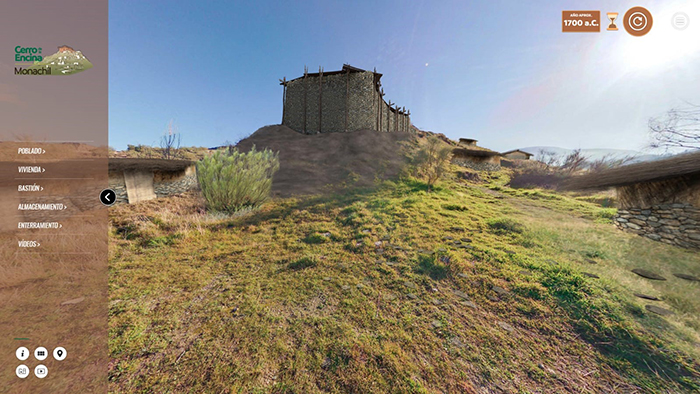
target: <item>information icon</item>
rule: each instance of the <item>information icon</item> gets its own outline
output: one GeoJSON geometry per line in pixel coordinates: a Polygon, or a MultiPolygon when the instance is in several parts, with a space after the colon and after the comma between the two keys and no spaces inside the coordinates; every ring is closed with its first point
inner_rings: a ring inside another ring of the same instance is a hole
{"type": "Polygon", "coordinates": [[[21,347],[16,350],[16,357],[21,361],[27,360],[28,359],[30,354],[29,350],[25,347],[21,347]]]}
{"type": "Polygon", "coordinates": [[[65,348],[61,347],[56,347],[53,351],[53,356],[55,360],[61,361],[65,359],[67,354],[65,348]]]}

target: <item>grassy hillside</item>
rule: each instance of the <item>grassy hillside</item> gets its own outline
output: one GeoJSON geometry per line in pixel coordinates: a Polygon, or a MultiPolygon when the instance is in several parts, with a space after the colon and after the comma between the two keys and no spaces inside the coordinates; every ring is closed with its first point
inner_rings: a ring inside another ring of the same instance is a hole
{"type": "Polygon", "coordinates": [[[448,178],[431,194],[418,180],[385,181],[370,189],[348,189],[332,195],[272,200],[259,212],[237,217],[209,215],[196,195],[113,207],[110,249],[110,392],[317,393],[574,393],[693,392],[700,389],[697,358],[700,353],[700,284],[673,277],[673,271],[700,275],[699,255],[615,230],[610,221],[615,209],[539,190],[516,190],[506,187],[507,173],[489,176],[485,184],[448,178]],[[665,276],[668,281],[649,281],[628,271],[632,268],[646,268],[665,276]],[[664,318],[644,310],[651,303],[676,312],[664,318]],[[634,296],[636,292],[660,297],[664,301],[648,301],[634,296]]]}

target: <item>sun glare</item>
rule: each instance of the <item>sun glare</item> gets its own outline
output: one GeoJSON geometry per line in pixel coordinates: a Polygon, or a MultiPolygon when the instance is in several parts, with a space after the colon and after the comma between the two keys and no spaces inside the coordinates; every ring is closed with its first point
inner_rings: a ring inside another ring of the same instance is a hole
{"type": "MultiPolygon", "coordinates": [[[[653,27],[649,33],[641,37],[634,37],[629,35],[620,37],[619,46],[616,52],[620,58],[618,64],[622,65],[625,72],[658,72],[671,67],[681,67],[700,53],[700,40],[698,40],[698,26],[693,26],[699,21],[691,21],[690,25],[684,30],[678,30],[672,26],[671,19],[676,12],[682,11],[690,15],[700,15],[700,2],[696,2],[681,9],[670,7],[654,14],[653,27]]],[[[620,20],[621,33],[625,33],[622,27],[622,20],[620,20]]]]}

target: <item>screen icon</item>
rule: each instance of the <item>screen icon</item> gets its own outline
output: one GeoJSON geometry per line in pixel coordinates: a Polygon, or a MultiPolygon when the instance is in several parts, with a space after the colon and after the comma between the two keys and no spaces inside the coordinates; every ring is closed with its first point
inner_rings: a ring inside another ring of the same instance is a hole
{"type": "Polygon", "coordinates": [[[689,18],[687,14],[683,12],[676,12],[672,17],[672,24],[675,29],[680,30],[684,30],[688,27],[689,23],[689,18]]]}
{"type": "Polygon", "coordinates": [[[53,356],[55,360],[61,361],[65,359],[67,355],[65,348],[61,347],[56,347],[53,351],[53,356]]]}
{"type": "Polygon", "coordinates": [[[29,350],[25,347],[21,347],[16,350],[16,357],[21,361],[27,360],[28,359],[30,354],[29,350]]]}
{"type": "Polygon", "coordinates": [[[36,359],[41,361],[45,360],[48,356],[48,352],[46,348],[42,347],[37,347],[39,348],[35,349],[34,355],[36,359]]]}
{"type": "Polygon", "coordinates": [[[618,16],[618,12],[609,12],[608,11],[607,16],[610,21],[610,23],[607,29],[609,31],[617,31],[618,29],[616,23],[615,25],[615,20],[616,20],[618,16]]]}
{"type": "Polygon", "coordinates": [[[28,367],[25,365],[19,365],[16,369],[16,374],[18,377],[23,379],[29,376],[29,367],[28,367]]]}
{"type": "Polygon", "coordinates": [[[36,366],[34,372],[36,377],[42,379],[48,375],[48,370],[46,366],[39,364],[41,365],[36,366]]]}
{"type": "Polygon", "coordinates": [[[633,36],[642,36],[646,34],[651,30],[653,23],[653,19],[651,13],[646,9],[642,7],[633,7],[626,12],[623,19],[623,23],[626,31],[633,36]]]}

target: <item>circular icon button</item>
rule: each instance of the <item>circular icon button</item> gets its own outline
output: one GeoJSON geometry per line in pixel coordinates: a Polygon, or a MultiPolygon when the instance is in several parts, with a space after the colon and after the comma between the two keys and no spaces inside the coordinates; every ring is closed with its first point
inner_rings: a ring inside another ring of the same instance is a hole
{"type": "Polygon", "coordinates": [[[46,359],[48,356],[48,352],[46,348],[42,347],[38,347],[34,352],[34,357],[38,360],[42,361],[46,359]]]}
{"type": "Polygon", "coordinates": [[[651,30],[653,23],[653,19],[651,13],[646,9],[642,7],[633,7],[626,12],[623,19],[623,23],[626,31],[633,36],[642,36],[646,34],[651,30]]]}
{"type": "Polygon", "coordinates": [[[100,194],[99,198],[102,204],[106,206],[110,206],[116,203],[116,193],[111,189],[104,189],[100,194]]]}
{"type": "Polygon", "coordinates": [[[56,347],[53,351],[53,356],[55,360],[61,361],[65,359],[67,354],[65,348],[61,347],[56,347]]]}
{"type": "Polygon", "coordinates": [[[672,25],[675,29],[680,30],[684,30],[688,27],[689,23],[689,18],[687,14],[683,12],[676,12],[672,17],[672,25]]]}
{"type": "Polygon", "coordinates": [[[29,376],[29,367],[28,367],[25,365],[19,365],[16,369],[16,374],[19,378],[23,379],[29,376]]]}
{"type": "Polygon", "coordinates": [[[29,350],[25,347],[19,347],[16,351],[16,357],[21,361],[27,360],[28,359],[30,354],[29,350]]]}
{"type": "Polygon", "coordinates": [[[46,366],[40,364],[36,366],[34,372],[36,377],[41,379],[45,378],[48,374],[48,370],[46,366]]]}

